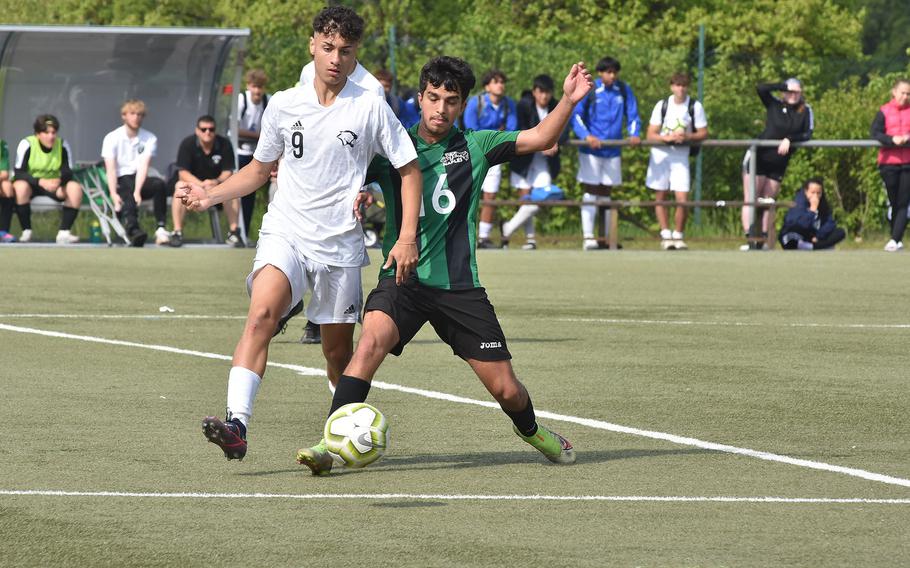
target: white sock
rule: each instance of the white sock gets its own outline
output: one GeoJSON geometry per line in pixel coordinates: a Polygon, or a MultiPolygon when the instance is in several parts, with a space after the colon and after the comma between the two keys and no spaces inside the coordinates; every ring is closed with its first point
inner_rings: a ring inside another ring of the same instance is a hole
{"type": "Polygon", "coordinates": [[[660,230],[660,238],[663,240],[669,240],[673,238],[671,230],[667,229],[664,229],[660,230]]]}
{"type": "MultiPolygon", "coordinates": [[[[525,225],[526,221],[534,219],[533,217],[539,209],[539,206],[535,205],[522,205],[516,213],[503,227],[503,237],[508,238],[520,226],[525,225]]],[[[531,232],[533,233],[533,220],[532,223],[532,228],[531,232]]]]}
{"type": "Polygon", "coordinates": [[[684,235],[683,236],[683,232],[677,231],[673,231],[672,234],[672,239],[679,240],[683,239],[684,235]]]}
{"type": "MultiPolygon", "coordinates": [[[[581,217],[583,234],[585,239],[594,239],[594,226],[596,215],[596,206],[581,206],[581,217]]],[[[598,196],[588,193],[584,193],[582,200],[585,202],[591,202],[596,200],[598,196]]]]}
{"type": "Polygon", "coordinates": [[[236,418],[247,427],[251,418],[253,403],[261,382],[261,378],[251,370],[241,367],[232,367],[229,374],[227,401],[227,411],[230,418],[236,418]]]}
{"type": "MultiPolygon", "coordinates": [[[[604,236],[605,238],[609,236],[611,227],[610,219],[610,215],[612,210],[608,209],[604,209],[604,214],[603,224],[604,230],[604,236]]],[[[611,201],[611,198],[607,197],[603,199],[607,201],[611,201]]]]}
{"type": "Polygon", "coordinates": [[[492,223],[480,221],[479,224],[479,233],[478,235],[480,239],[488,239],[493,227],[492,223]]]}

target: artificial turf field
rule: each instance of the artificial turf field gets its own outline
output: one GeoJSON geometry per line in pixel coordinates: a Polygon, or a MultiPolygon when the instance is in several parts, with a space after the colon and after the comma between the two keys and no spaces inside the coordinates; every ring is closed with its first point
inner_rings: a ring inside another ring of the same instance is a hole
{"type": "MultiPolygon", "coordinates": [[[[0,452],[0,566],[904,566],[910,563],[910,444],[909,256],[865,251],[824,253],[480,251],[481,277],[502,321],[516,369],[544,422],[573,441],[579,457],[575,466],[553,466],[511,433],[510,424],[471,373],[426,327],[400,358],[390,358],[378,373],[369,400],[390,418],[393,442],[385,458],[366,469],[316,479],[293,461],[296,448],[317,442],[329,400],[320,347],[298,344],[303,317],[272,342],[269,368],[258,396],[246,460],[230,463],[201,435],[200,418],[223,412],[230,355],[242,328],[247,301],[243,282],[254,252],[211,248],[156,249],[54,248],[19,246],[0,249],[4,286],[0,301],[0,377],[3,391],[0,452]]],[[[365,287],[373,286],[376,263],[364,272],[365,287]]]]}

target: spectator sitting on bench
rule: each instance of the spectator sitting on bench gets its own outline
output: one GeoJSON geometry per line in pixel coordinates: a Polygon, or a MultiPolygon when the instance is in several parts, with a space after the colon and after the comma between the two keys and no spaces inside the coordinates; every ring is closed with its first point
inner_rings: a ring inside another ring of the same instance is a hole
{"type": "Polygon", "coordinates": [[[9,159],[7,143],[3,140],[0,140],[0,244],[15,242],[16,240],[15,236],[10,233],[11,222],[15,201],[15,196],[9,174],[9,159]]]}
{"type": "Polygon", "coordinates": [[[823,181],[818,178],[811,178],[805,182],[794,198],[795,206],[788,211],[779,234],[779,240],[784,249],[793,250],[820,250],[832,248],[846,237],[844,229],[836,227],[830,208],[824,194],[823,181]]]}
{"type": "MultiPolygon", "coordinates": [[[[177,156],[178,181],[198,185],[207,190],[219,185],[231,176],[235,166],[235,157],[230,141],[226,138],[216,133],[216,121],[211,115],[204,115],[197,119],[195,134],[187,137],[180,144],[177,156]]],[[[238,230],[239,198],[225,201],[224,206],[228,220],[230,232],[227,242],[236,247],[244,246],[238,230]]],[[[179,247],[183,244],[182,230],[184,218],[187,210],[179,199],[173,199],[172,204],[172,215],[174,226],[174,231],[170,239],[170,246],[179,247]]]]}
{"type": "Polygon", "coordinates": [[[18,145],[15,164],[13,188],[16,196],[16,208],[22,231],[19,242],[28,242],[32,240],[31,220],[31,200],[38,196],[46,196],[63,205],[60,224],[56,239],[57,244],[72,244],[78,242],[79,238],[71,233],[71,228],[78,214],[82,198],[82,186],[73,179],[72,153],[67,142],[57,137],[59,122],[55,115],[43,114],[37,117],[33,125],[34,135],[24,138],[18,145]]]}
{"type": "Polygon", "coordinates": [[[141,127],[146,111],[144,101],[133,99],[125,102],[121,108],[122,126],[107,134],[103,140],[101,154],[105,164],[108,187],[114,206],[125,226],[130,246],[139,247],[144,245],[148,235],[138,226],[138,207],[142,200],[153,198],[154,212],[158,226],[155,235],[157,244],[168,244],[169,235],[166,229],[167,188],[163,179],[148,176],[151,158],[156,154],[157,136],[141,127]]]}

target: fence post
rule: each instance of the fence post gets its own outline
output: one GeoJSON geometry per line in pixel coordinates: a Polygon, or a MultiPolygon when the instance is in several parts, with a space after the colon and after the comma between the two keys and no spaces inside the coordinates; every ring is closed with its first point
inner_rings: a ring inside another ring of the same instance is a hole
{"type": "MultiPolygon", "coordinates": [[[[698,49],[697,99],[704,105],[704,76],[705,54],[705,27],[702,22],[699,26],[698,49]]],[[[703,152],[700,151],[695,161],[695,200],[699,202],[702,198],[702,192],[703,152]]],[[[694,222],[696,226],[701,226],[702,218],[702,212],[700,207],[696,207],[694,213],[694,222]]]]}

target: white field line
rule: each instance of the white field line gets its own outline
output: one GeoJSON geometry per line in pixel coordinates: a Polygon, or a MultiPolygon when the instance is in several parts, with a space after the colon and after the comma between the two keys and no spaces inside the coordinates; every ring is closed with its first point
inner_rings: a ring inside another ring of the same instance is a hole
{"type": "Polygon", "coordinates": [[[247,315],[204,315],[182,314],[165,313],[155,314],[47,314],[26,313],[22,314],[0,314],[0,319],[71,319],[86,320],[97,319],[106,320],[104,319],[117,320],[121,319],[162,320],[178,319],[191,320],[245,320],[247,315]]]}
{"type": "Polygon", "coordinates": [[[468,494],[418,494],[396,493],[365,494],[347,493],[282,494],[260,493],[183,493],[88,491],[26,490],[0,490],[0,496],[86,497],[105,498],[210,499],[270,499],[293,500],[370,500],[374,501],[393,500],[490,501],[551,501],[640,502],[721,503],[776,503],[799,504],[890,504],[905,505],[910,504],[910,499],[825,498],[811,498],[762,496],[758,497],[706,496],[624,496],[602,495],[494,495],[468,494]]]}
{"type": "Polygon", "coordinates": [[[865,329],[910,329],[910,324],[898,323],[892,324],[848,323],[779,322],[760,323],[756,322],[714,321],[670,320],[626,319],[594,318],[553,318],[553,321],[576,323],[598,323],[624,325],[661,325],[694,326],[748,327],[760,327],[764,326],[802,328],[865,329]]]}
{"type": "MultiPolygon", "coordinates": [[[[536,410],[537,416],[556,421],[578,424],[592,428],[670,442],[676,444],[700,448],[818,470],[831,472],[898,486],[910,487],[910,480],[876,473],[860,469],[835,465],[701,440],[668,433],[640,429],[597,420],[536,410]]],[[[0,324],[0,330],[34,334],[43,336],[138,348],[150,349],[158,351],[223,360],[231,360],[230,356],[224,355],[180,349],[166,346],[144,344],[89,336],[85,336],[0,324]]],[[[495,402],[483,401],[436,391],[414,388],[375,380],[371,383],[376,388],[401,392],[438,400],[498,409],[499,405],[495,402]]],[[[319,369],[269,362],[269,366],[291,370],[307,376],[324,376],[325,372],[319,369]]]]}

